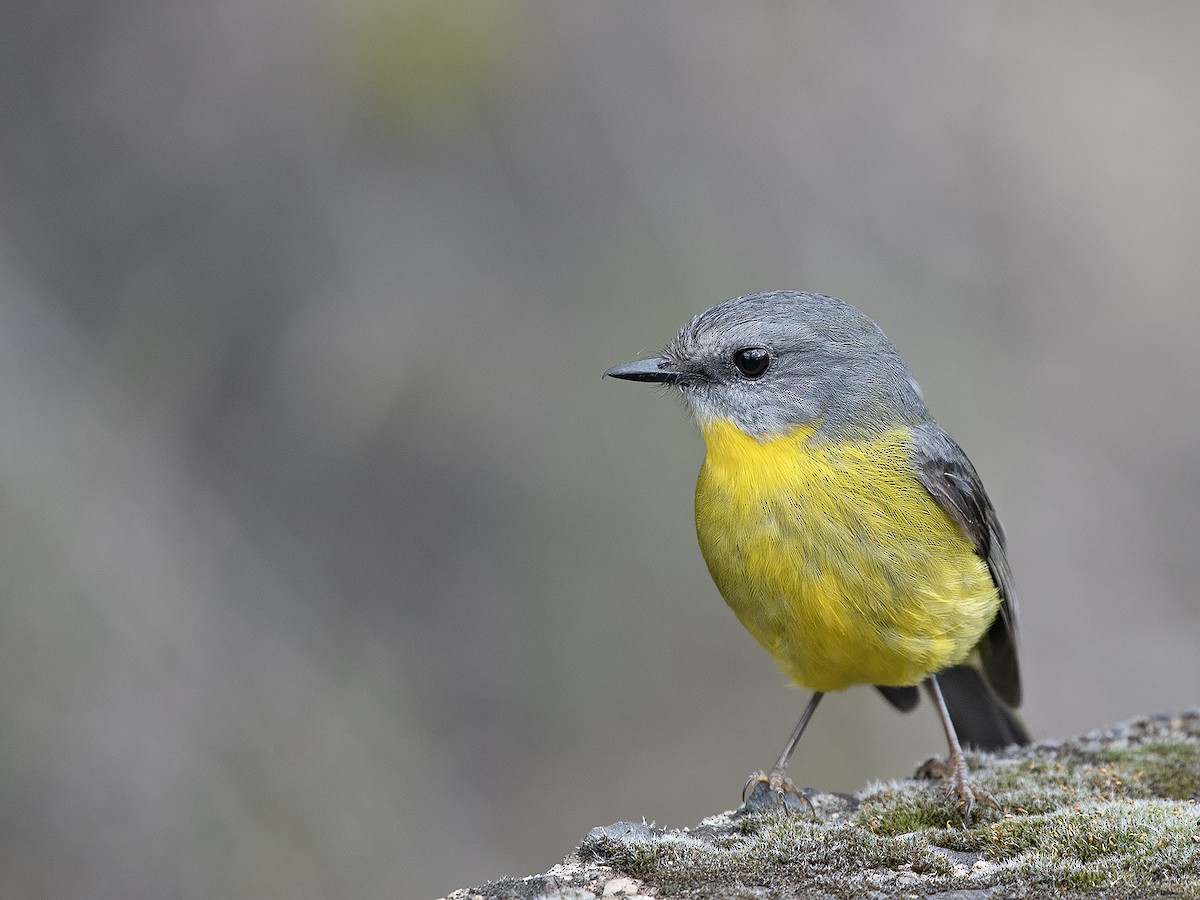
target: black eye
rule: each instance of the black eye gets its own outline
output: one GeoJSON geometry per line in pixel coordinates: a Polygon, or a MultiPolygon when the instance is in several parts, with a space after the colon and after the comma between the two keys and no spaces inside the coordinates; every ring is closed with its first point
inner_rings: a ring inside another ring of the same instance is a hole
{"type": "Polygon", "coordinates": [[[756,379],[762,376],[767,370],[772,360],[767,349],[760,347],[750,347],[737,350],[733,355],[733,361],[738,370],[747,378],[756,379]]]}

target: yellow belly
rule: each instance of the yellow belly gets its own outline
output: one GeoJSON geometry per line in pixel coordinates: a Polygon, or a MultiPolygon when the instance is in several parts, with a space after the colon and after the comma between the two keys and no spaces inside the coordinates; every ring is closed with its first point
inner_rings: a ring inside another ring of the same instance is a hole
{"type": "Polygon", "coordinates": [[[823,692],[863,683],[898,686],[916,684],[927,675],[968,657],[998,612],[999,596],[989,570],[957,523],[936,502],[912,473],[907,430],[888,431],[868,442],[834,444],[813,439],[814,426],[762,444],[725,421],[702,423],[708,451],[696,489],[696,524],[701,549],[717,588],[743,624],[797,684],[823,692]]]}

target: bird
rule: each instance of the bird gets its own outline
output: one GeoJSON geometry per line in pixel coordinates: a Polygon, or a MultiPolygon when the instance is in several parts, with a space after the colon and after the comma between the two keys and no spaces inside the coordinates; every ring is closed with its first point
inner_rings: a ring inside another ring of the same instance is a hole
{"type": "Polygon", "coordinates": [[[1030,742],[1029,730],[1015,711],[1023,699],[1017,649],[1017,607],[1006,550],[1006,534],[976,470],[956,441],[934,420],[904,359],[876,323],[854,306],[823,294],[770,290],[717,303],[688,322],[659,355],[615,366],[603,373],[612,378],[664,385],[679,392],[707,446],[694,494],[697,539],[712,579],[736,617],[794,683],[813,693],[772,770],[751,775],[782,800],[787,792],[808,801],[786,774],[791,756],[824,694],[859,684],[874,685],[893,706],[905,712],[917,706],[923,686],[940,718],[949,753],[933,768],[966,821],[980,804],[1000,809],[990,794],[972,782],[962,746],[990,749],[1030,742]]]}

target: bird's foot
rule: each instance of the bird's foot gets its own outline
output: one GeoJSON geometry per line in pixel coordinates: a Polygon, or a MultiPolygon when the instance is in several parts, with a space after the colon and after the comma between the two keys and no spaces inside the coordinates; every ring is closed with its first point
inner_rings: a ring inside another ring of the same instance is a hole
{"type": "Polygon", "coordinates": [[[989,792],[973,784],[965,761],[961,758],[944,760],[933,758],[924,763],[916,772],[918,778],[941,778],[947,797],[952,801],[962,817],[964,825],[969,825],[978,805],[990,808],[998,812],[1003,812],[1002,808],[989,792]]]}
{"type": "Polygon", "coordinates": [[[760,810],[767,806],[781,806],[789,810],[797,809],[799,800],[806,806],[811,814],[815,817],[816,811],[807,795],[792,782],[781,769],[774,769],[770,773],[756,772],[749,777],[743,790],[743,808],[749,810],[760,810]]]}

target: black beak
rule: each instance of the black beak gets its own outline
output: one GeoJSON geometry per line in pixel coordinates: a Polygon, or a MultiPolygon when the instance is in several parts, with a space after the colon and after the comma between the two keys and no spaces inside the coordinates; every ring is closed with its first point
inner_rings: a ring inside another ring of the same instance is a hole
{"type": "Polygon", "coordinates": [[[672,384],[694,380],[695,375],[681,370],[671,361],[661,356],[633,361],[615,366],[607,370],[603,375],[626,380],[672,384]]]}

